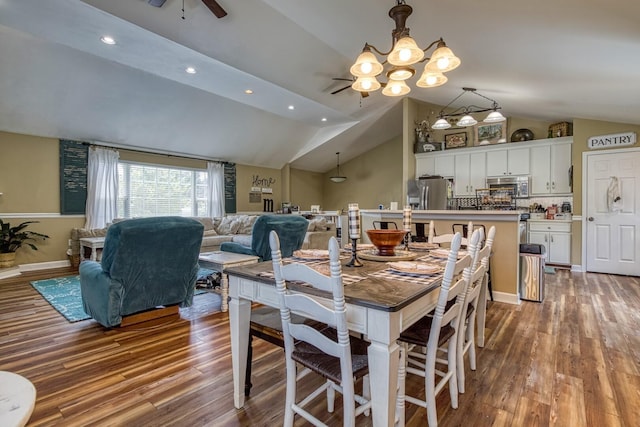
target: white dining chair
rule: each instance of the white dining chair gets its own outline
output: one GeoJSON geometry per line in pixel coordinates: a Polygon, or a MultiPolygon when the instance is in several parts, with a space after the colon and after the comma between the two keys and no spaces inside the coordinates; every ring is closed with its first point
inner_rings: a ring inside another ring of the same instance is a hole
{"type": "MultiPolygon", "coordinates": [[[[429,236],[428,240],[430,243],[434,243],[442,245],[443,244],[451,244],[451,242],[455,233],[448,233],[437,235],[435,235],[435,228],[433,228],[433,236],[432,233],[432,229],[431,225],[433,222],[432,220],[430,224],[429,236]]],[[[473,223],[470,221],[467,226],[468,233],[469,237],[473,231],[473,223]]],[[[463,236],[461,238],[461,246],[468,246],[468,238],[463,236]]]]}
{"type": "MultiPolygon", "coordinates": [[[[484,228],[478,228],[472,235],[472,242],[470,246],[475,246],[473,249],[469,248],[470,255],[472,256],[472,274],[463,303],[461,312],[457,351],[457,367],[458,387],[459,393],[464,393],[465,389],[465,382],[464,359],[465,354],[469,352],[470,366],[471,370],[476,370],[475,333],[476,316],[478,309],[478,301],[487,276],[487,264],[482,262],[490,256],[491,247],[485,244],[482,248],[478,248],[484,239],[484,228]]],[[[495,227],[491,227],[490,232],[495,233],[495,227]]]]}
{"type": "Polygon", "coordinates": [[[451,241],[451,247],[445,268],[435,311],[423,317],[406,330],[402,332],[398,341],[400,345],[400,362],[396,416],[399,427],[404,425],[405,401],[426,408],[429,427],[437,426],[436,396],[448,382],[452,408],[458,408],[458,395],[456,369],[457,363],[456,353],[457,347],[457,337],[462,304],[462,300],[459,296],[464,296],[470,279],[472,258],[469,254],[457,260],[462,238],[457,232],[451,241]],[[417,375],[424,378],[425,400],[405,394],[406,374],[417,375]],[[446,366],[446,371],[436,370],[436,363],[446,366]],[[462,275],[454,283],[454,277],[462,275]],[[440,378],[436,383],[436,375],[440,378]]]}
{"type": "Polygon", "coordinates": [[[346,317],[346,310],[341,268],[339,257],[340,252],[336,237],[331,237],[329,243],[329,256],[330,276],[326,276],[303,263],[291,263],[283,266],[278,236],[273,230],[269,237],[283,330],[287,379],[284,426],[291,427],[296,413],[316,426],[326,426],[323,422],[306,410],[305,406],[327,390],[328,406],[329,413],[333,411],[333,397],[336,390],[343,395],[343,426],[355,426],[355,420],[357,416],[370,409],[372,403],[364,397],[355,393],[354,380],[363,378],[363,395],[370,396],[368,388],[368,358],[367,351],[368,343],[361,339],[349,335],[346,317]],[[287,286],[287,281],[295,281],[304,282],[314,288],[332,295],[332,303],[324,305],[302,293],[291,293],[287,286]],[[300,400],[296,400],[297,384],[311,372],[318,374],[326,380],[322,385],[300,400]],[[325,329],[315,328],[303,323],[293,323],[292,318],[293,312],[304,318],[316,320],[327,325],[325,329]],[[298,366],[303,368],[298,372],[298,366]]]}
{"type": "MultiPolygon", "coordinates": [[[[485,290],[485,296],[487,291],[493,300],[490,284],[490,259],[492,255],[492,247],[495,239],[496,229],[493,225],[489,230],[485,242],[485,247],[488,247],[489,256],[481,259],[481,263],[486,267],[485,279],[483,286],[485,290]]],[[[478,341],[477,343],[478,347],[484,347],[485,335],[485,330],[484,332],[485,325],[487,301],[485,297],[484,300],[479,302],[477,316],[477,331],[478,341]]]]}

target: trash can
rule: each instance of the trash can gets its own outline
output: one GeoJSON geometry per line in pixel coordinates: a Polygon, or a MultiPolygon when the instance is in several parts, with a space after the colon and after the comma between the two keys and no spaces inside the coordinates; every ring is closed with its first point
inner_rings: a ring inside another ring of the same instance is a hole
{"type": "Polygon", "coordinates": [[[540,244],[520,244],[520,272],[519,291],[521,299],[531,301],[542,302],[544,297],[544,285],[545,279],[544,275],[545,261],[545,247],[540,244]]]}

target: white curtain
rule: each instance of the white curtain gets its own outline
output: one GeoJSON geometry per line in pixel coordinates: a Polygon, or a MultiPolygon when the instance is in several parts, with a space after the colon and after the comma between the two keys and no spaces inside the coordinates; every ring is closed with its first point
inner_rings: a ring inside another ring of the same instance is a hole
{"type": "Polygon", "coordinates": [[[91,147],[88,157],[87,180],[87,188],[86,221],[85,228],[89,229],[102,228],[113,221],[117,214],[118,182],[118,163],[119,153],[115,150],[96,147],[91,147]]]}
{"type": "Polygon", "coordinates": [[[225,211],[224,202],[224,196],[225,192],[224,183],[224,164],[219,162],[207,162],[208,182],[208,208],[209,214],[212,218],[224,216],[225,211]]]}

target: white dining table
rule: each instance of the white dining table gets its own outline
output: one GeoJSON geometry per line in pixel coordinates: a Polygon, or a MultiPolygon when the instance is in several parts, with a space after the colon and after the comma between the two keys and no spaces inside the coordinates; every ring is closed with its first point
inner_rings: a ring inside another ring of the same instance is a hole
{"type": "MultiPolygon", "coordinates": [[[[434,308],[439,294],[440,277],[432,278],[430,284],[396,280],[392,276],[378,277],[379,272],[387,268],[385,262],[366,262],[362,268],[343,267],[343,283],[348,277],[360,276],[361,280],[345,285],[345,292],[349,330],[363,334],[370,343],[368,351],[373,426],[394,426],[399,355],[399,347],[396,342],[400,333],[434,308]]],[[[257,302],[274,307],[279,307],[274,278],[265,276],[273,267],[269,261],[250,266],[234,267],[227,270],[230,294],[229,311],[235,408],[242,408],[244,404],[245,371],[247,358],[251,304],[257,302]]],[[[330,296],[300,284],[288,283],[289,290],[315,295],[318,300],[331,304],[330,296]]]]}

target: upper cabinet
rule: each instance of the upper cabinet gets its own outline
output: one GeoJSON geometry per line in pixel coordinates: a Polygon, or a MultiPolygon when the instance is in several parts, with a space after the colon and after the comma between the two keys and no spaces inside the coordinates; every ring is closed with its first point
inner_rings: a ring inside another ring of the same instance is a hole
{"type": "Polygon", "coordinates": [[[475,152],[471,153],[463,153],[455,155],[454,196],[475,196],[477,189],[485,188],[486,184],[485,157],[485,152],[475,152]]]}
{"type": "Polygon", "coordinates": [[[518,176],[531,176],[531,195],[571,195],[571,156],[572,136],[547,139],[478,147],[463,148],[452,150],[416,154],[416,177],[425,174],[454,178],[454,193],[455,197],[475,196],[475,190],[486,187],[486,177],[518,176]]]}
{"type": "Polygon", "coordinates": [[[416,178],[423,175],[437,175],[449,178],[454,178],[454,155],[449,153],[437,152],[438,153],[422,154],[416,156],[416,178]]]}
{"type": "Polygon", "coordinates": [[[490,177],[516,175],[529,175],[530,171],[529,164],[529,147],[514,147],[495,150],[487,151],[486,156],[486,175],[490,177]]]}
{"type": "Polygon", "coordinates": [[[571,146],[571,142],[559,142],[561,143],[531,147],[531,194],[537,195],[550,194],[569,194],[572,192],[571,185],[571,146]]]}

